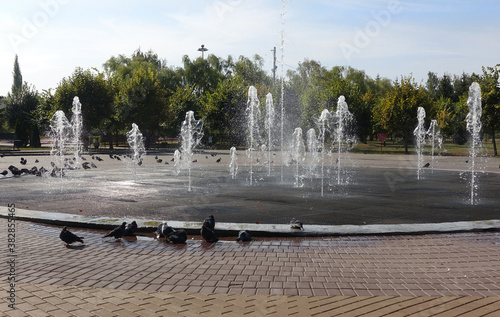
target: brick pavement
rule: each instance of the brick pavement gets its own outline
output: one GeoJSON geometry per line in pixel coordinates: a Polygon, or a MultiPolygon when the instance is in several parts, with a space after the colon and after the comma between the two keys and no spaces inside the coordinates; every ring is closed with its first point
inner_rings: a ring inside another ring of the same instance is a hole
{"type": "MultiPolygon", "coordinates": [[[[59,238],[60,227],[18,221],[16,231],[16,297],[18,310],[9,310],[4,296],[0,309],[5,316],[222,316],[285,316],[297,314],[316,316],[382,316],[421,315],[456,316],[462,314],[470,316],[500,315],[500,232],[490,232],[429,235],[362,236],[315,238],[260,238],[249,243],[237,243],[232,240],[224,240],[212,245],[201,242],[198,236],[190,237],[186,245],[178,246],[169,245],[149,237],[118,241],[102,239],[103,231],[73,228],[72,231],[85,237],[85,245],[66,248],[59,238]]],[[[8,266],[4,264],[0,286],[7,291],[8,266]]],[[[0,219],[0,235],[7,238],[7,220],[0,219]]]]}

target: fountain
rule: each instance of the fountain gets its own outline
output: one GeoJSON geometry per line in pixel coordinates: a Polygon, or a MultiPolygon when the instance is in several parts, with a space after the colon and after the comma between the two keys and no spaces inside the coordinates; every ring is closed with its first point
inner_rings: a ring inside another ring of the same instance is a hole
{"type": "Polygon", "coordinates": [[[50,135],[53,139],[52,150],[51,148],[50,155],[55,157],[55,161],[58,162],[58,165],[53,166],[52,176],[58,174],[62,177],[64,173],[64,157],[67,143],[72,131],[72,127],[70,123],[66,117],[63,111],[59,110],[58,109],[50,120],[50,135]]]}
{"type": "Polygon", "coordinates": [[[466,119],[467,124],[466,127],[471,136],[469,156],[471,164],[470,167],[471,175],[470,182],[470,204],[474,206],[478,188],[477,177],[475,167],[475,161],[478,153],[482,145],[480,133],[481,129],[481,116],[482,112],[481,103],[481,90],[478,82],[471,83],[469,90],[469,97],[467,103],[469,110],[466,119]]]}
{"type": "Polygon", "coordinates": [[[307,176],[312,180],[315,174],[315,170],[316,170],[319,160],[318,151],[318,147],[319,147],[315,129],[313,128],[312,128],[307,131],[306,135],[307,141],[307,150],[309,153],[309,157],[307,161],[307,176]]]}
{"type": "Polygon", "coordinates": [[[236,149],[235,147],[231,147],[230,150],[230,156],[231,160],[229,165],[230,173],[232,179],[235,179],[237,174],[238,169],[237,158],[237,154],[236,149]]]}
{"type": "Polygon", "coordinates": [[[271,161],[272,139],[272,130],[274,123],[274,118],[275,114],[274,111],[273,98],[271,93],[266,94],[266,114],[265,127],[267,132],[267,136],[268,140],[267,145],[268,158],[267,162],[268,166],[268,175],[270,178],[271,174],[271,161]]]}
{"type": "Polygon", "coordinates": [[[182,157],[181,162],[181,167],[188,170],[188,192],[191,192],[192,188],[191,171],[193,149],[200,144],[201,140],[203,136],[203,121],[194,119],[194,111],[188,111],[182,124],[181,129],[181,143],[182,157]]]}
{"type": "Polygon", "coordinates": [[[260,103],[257,96],[257,90],[254,86],[250,86],[248,92],[248,98],[246,111],[247,119],[247,127],[248,145],[247,154],[249,158],[250,162],[250,169],[249,173],[250,185],[254,184],[253,183],[253,169],[254,161],[253,152],[260,147],[258,145],[259,135],[259,131],[260,109],[259,107],[260,103]]]}
{"type": "Polygon", "coordinates": [[[321,151],[321,171],[320,175],[321,181],[321,195],[323,198],[324,194],[324,177],[325,159],[324,155],[326,150],[325,145],[325,139],[326,133],[329,128],[329,124],[331,117],[331,113],[326,109],[324,109],[321,113],[317,123],[319,127],[320,132],[319,137],[319,147],[321,151]]]}
{"type": "Polygon", "coordinates": [[[174,153],[173,157],[174,163],[174,171],[176,175],[180,174],[181,168],[181,155],[179,150],[175,150],[174,153]]]}
{"type": "Polygon", "coordinates": [[[442,148],[442,145],[443,139],[440,133],[439,124],[438,126],[437,120],[433,119],[431,122],[426,134],[427,134],[430,140],[431,144],[431,173],[435,172],[434,171],[435,159],[435,150],[438,149],[442,148]]]}
{"type": "Polygon", "coordinates": [[[296,128],[292,136],[292,143],[291,150],[292,162],[295,166],[295,180],[294,187],[302,187],[301,181],[301,177],[299,169],[301,162],[303,162],[305,158],[305,147],[302,135],[302,128],[296,128]]]}
{"type": "Polygon", "coordinates": [[[336,127],[334,131],[337,147],[338,154],[336,164],[337,162],[337,185],[345,184],[347,181],[342,182],[341,179],[342,153],[342,149],[346,147],[346,150],[352,146],[354,142],[354,137],[350,135],[348,130],[353,120],[353,115],[349,112],[347,104],[344,96],[340,96],[337,105],[337,109],[334,115],[334,119],[336,123],[336,127]]]}
{"type": "Polygon", "coordinates": [[[75,163],[77,167],[81,166],[81,160],[80,158],[82,145],[81,138],[83,124],[81,108],[81,104],[78,97],[76,95],[73,100],[71,125],[72,127],[72,138],[71,142],[74,149],[74,153],[75,163]]]}
{"type": "Polygon", "coordinates": [[[143,136],[138,127],[135,123],[132,123],[132,129],[126,133],[127,140],[129,145],[132,150],[132,156],[131,154],[132,159],[134,178],[135,181],[137,181],[137,165],[142,163],[142,156],[146,153],[144,145],[144,140],[143,136]]]}
{"type": "Polygon", "coordinates": [[[418,107],[417,113],[417,117],[418,123],[416,128],[415,128],[413,133],[416,139],[417,162],[417,180],[420,180],[420,176],[423,166],[423,146],[425,142],[426,131],[424,125],[425,115],[426,117],[425,109],[422,107],[418,107]]]}

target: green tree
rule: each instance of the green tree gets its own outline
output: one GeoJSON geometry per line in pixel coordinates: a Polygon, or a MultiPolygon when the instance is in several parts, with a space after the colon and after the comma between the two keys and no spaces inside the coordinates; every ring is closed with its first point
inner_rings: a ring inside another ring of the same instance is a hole
{"type": "MultiPolygon", "coordinates": [[[[63,110],[69,118],[71,111],[74,97],[78,96],[82,105],[82,109],[83,129],[89,133],[96,132],[110,133],[115,128],[111,123],[113,112],[114,114],[113,99],[114,90],[110,82],[105,78],[104,74],[96,70],[76,68],[73,74],[67,78],[63,78],[56,89],[53,97],[49,97],[53,108],[52,113],[56,110],[63,110]]],[[[86,142],[87,138],[83,140],[86,142]]]]}
{"type": "Polygon", "coordinates": [[[483,129],[492,139],[492,141],[494,152],[494,156],[498,155],[495,136],[496,131],[500,128],[500,98],[499,79],[500,63],[494,67],[482,67],[483,74],[479,78],[479,83],[481,87],[482,109],[482,114],[481,118],[483,129]]]}
{"type": "Polygon", "coordinates": [[[386,129],[390,133],[397,137],[402,138],[405,148],[405,152],[408,153],[408,146],[413,140],[413,131],[417,123],[417,111],[418,107],[422,107],[426,110],[427,118],[433,116],[431,109],[431,98],[425,89],[421,86],[417,85],[411,76],[406,78],[402,77],[401,82],[396,81],[393,85],[393,88],[387,94],[385,99],[383,99],[374,112],[374,119],[380,122],[382,128],[386,129]]]}

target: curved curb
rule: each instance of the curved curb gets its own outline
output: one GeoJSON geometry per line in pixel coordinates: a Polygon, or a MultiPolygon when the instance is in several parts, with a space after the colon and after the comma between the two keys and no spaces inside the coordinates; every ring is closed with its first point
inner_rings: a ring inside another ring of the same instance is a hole
{"type": "MultiPolygon", "coordinates": [[[[478,231],[492,231],[500,230],[500,220],[495,219],[491,220],[465,221],[436,223],[394,224],[350,225],[305,225],[305,231],[290,229],[289,224],[229,223],[217,222],[216,227],[218,236],[236,236],[240,230],[249,230],[254,236],[271,237],[285,236],[295,237],[341,236],[354,235],[380,235],[442,233],[478,231]]],[[[108,230],[120,225],[123,221],[127,222],[136,221],[140,232],[153,232],[164,220],[133,219],[127,218],[93,217],[72,214],[47,212],[21,209],[15,209],[15,213],[9,213],[9,208],[0,206],[0,217],[9,219],[13,215],[16,220],[27,221],[63,226],[108,230]]],[[[167,221],[169,225],[175,228],[184,229],[189,234],[199,235],[202,222],[167,221]]]]}

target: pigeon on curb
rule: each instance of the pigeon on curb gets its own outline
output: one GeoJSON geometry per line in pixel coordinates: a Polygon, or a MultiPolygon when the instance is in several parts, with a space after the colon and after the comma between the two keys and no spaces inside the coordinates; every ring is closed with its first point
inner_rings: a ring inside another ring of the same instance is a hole
{"type": "Polygon", "coordinates": [[[301,221],[293,219],[292,219],[290,223],[290,228],[292,229],[296,229],[304,231],[303,225],[301,221]]]}
{"type": "Polygon", "coordinates": [[[123,236],[135,236],[135,232],[136,232],[138,227],[136,221],[132,221],[132,223],[128,224],[125,229],[123,236]]]}
{"type": "Polygon", "coordinates": [[[103,237],[103,238],[110,237],[114,237],[115,239],[119,239],[123,236],[125,232],[126,222],[123,222],[121,225],[115,228],[103,237]]]}
{"type": "Polygon", "coordinates": [[[165,237],[168,237],[174,230],[172,227],[168,226],[167,222],[164,222],[158,226],[156,233],[156,237],[157,239],[165,237]]]}
{"type": "Polygon", "coordinates": [[[79,242],[84,243],[83,238],[84,237],[79,237],[68,230],[66,226],[65,225],[60,233],[60,238],[64,243],[65,241],[66,246],[75,242],[79,242]]]}
{"type": "Polygon", "coordinates": [[[186,230],[179,229],[181,230],[175,230],[167,236],[166,241],[166,242],[174,244],[185,244],[187,240],[187,235],[185,231],[186,230]]]}
{"type": "Polygon", "coordinates": [[[247,242],[252,240],[252,238],[249,232],[245,230],[241,230],[243,231],[240,231],[237,239],[235,240],[238,242],[247,242]]]}
{"type": "Polygon", "coordinates": [[[201,235],[204,240],[209,243],[214,243],[218,241],[218,239],[215,233],[215,231],[204,224],[203,223],[201,230],[201,235]]]}
{"type": "Polygon", "coordinates": [[[214,230],[215,226],[215,220],[213,215],[209,215],[205,220],[204,219],[203,226],[206,226],[211,229],[214,230]]]}

